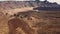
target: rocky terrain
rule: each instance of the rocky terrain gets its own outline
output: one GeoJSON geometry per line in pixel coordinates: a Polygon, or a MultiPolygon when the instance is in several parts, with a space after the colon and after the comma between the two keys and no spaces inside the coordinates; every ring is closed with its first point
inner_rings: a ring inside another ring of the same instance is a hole
{"type": "MultiPolygon", "coordinates": [[[[28,7],[26,6],[25,8],[24,5],[25,2],[0,2],[0,34],[9,34],[9,25],[8,25],[9,22],[8,21],[10,21],[11,19],[16,18],[16,17],[19,18],[20,20],[22,20],[22,24],[23,26],[20,26],[20,27],[16,28],[17,34],[27,34],[27,33],[31,33],[32,34],[33,33],[33,34],[60,34],[60,11],[43,11],[43,10],[35,11],[35,10],[33,10],[33,6],[30,6],[30,2],[28,7]],[[28,25],[24,24],[27,23],[28,25]],[[9,14],[11,12],[11,14],[9,14]],[[6,13],[8,13],[7,15],[6,13]],[[22,27],[21,29],[20,27],[22,27]],[[21,5],[21,4],[23,4],[21,5]],[[12,16],[11,15],[12,14],[12,16]],[[23,21],[25,21],[23,22],[23,21]],[[21,6],[21,7],[20,7],[21,6]],[[9,16],[10,15],[10,16],[9,16]],[[23,28],[23,29],[22,29],[23,28]]],[[[13,27],[14,25],[17,26],[20,25],[20,21],[15,20],[18,23],[13,22],[10,22],[13,23],[13,27]],[[18,25],[15,25],[15,24],[18,24],[18,25]]],[[[28,3],[26,2],[25,6],[27,4],[28,5],[28,3]]],[[[34,4],[34,6],[37,6],[34,4]]],[[[14,20],[11,20],[14,21],[14,20]]],[[[33,5],[33,4],[32,4],[33,5]]],[[[11,25],[12,26],[12,25],[11,25]]],[[[15,34],[16,34],[16,33],[15,34]]]]}

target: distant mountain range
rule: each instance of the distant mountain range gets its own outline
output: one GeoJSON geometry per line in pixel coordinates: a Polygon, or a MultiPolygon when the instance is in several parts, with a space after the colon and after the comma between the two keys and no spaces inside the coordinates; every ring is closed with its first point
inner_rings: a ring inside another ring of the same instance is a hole
{"type": "Polygon", "coordinates": [[[40,5],[36,2],[30,1],[26,2],[28,1],[5,1],[3,2],[4,1],[0,2],[0,8],[3,9],[1,8],[6,9],[11,9],[24,7],[30,7],[36,6],[40,5]]]}
{"type": "Polygon", "coordinates": [[[60,5],[56,4],[58,3],[53,3],[40,1],[41,2],[33,1],[1,1],[0,4],[0,9],[5,9],[3,10],[8,9],[12,9],[24,7],[38,7],[36,6],[41,7],[58,7],[59,9],[60,5]]]}
{"type": "Polygon", "coordinates": [[[50,11],[51,10],[56,11],[60,11],[60,5],[55,2],[53,3],[46,1],[42,2],[40,2],[39,6],[33,9],[36,10],[49,10],[50,11]]]}

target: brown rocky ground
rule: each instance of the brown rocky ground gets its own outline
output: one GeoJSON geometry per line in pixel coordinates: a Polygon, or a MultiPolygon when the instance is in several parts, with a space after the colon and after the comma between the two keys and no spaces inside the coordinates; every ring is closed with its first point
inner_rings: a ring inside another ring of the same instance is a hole
{"type": "MultiPolygon", "coordinates": [[[[25,12],[21,12],[16,14],[20,16],[18,18],[22,19],[28,24],[30,28],[31,28],[36,32],[33,34],[60,34],[60,12],[58,11],[29,11],[25,12]]],[[[8,34],[9,30],[8,26],[8,22],[9,18],[10,18],[12,17],[7,18],[9,17],[5,15],[2,14],[4,13],[1,13],[0,18],[0,34],[8,34]]],[[[17,34],[19,33],[24,34],[26,33],[20,28],[15,29],[17,30],[17,34]]]]}
{"type": "MultiPolygon", "coordinates": [[[[29,28],[34,29],[30,31],[30,32],[34,30],[34,33],[33,34],[60,34],[60,12],[59,11],[42,11],[41,9],[40,11],[35,11],[35,10],[32,10],[33,7],[32,6],[36,7],[35,6],[38,6],[39,5],[39,3],[38,4],[36,2],[15,2],[15,1],[13,2],[13,1],[10,1],[10,2],[8,1],[8,2],[0,2],[0,34],[8,34],[9,33],[9,28],[8,28],[9,26],[8,26],[8,22],[10,19],[13,19],[15,16],[13,16],[14,13],[15,13],[20,16],[17,18],[21,19],[26,22],[23,22],[23,25],[24,23],[27,23],[29,27],[29,28]],[[5,14],[8,13],[8,15],[5,14]],[[22,7],[24,7],[22,8],[22,7]],[[2,12],[4,12],[2,13],[2,12]],[[10,15],[12,15],[10,16],[10,15]],[[31,11],[30,10],[31,10],[31,11]],[[18,12],[18,13],[17,13],[18,12]]],[[[19,27],[16,29],[17,30],[17,34],[26,34],[25,31],[23,31],[24,28],[23,29],[19,27]]],[[[26,29],[28,29],[28,27],[26,29]]],[[[17,20],[14,20],[17,21],[17,20]]],[[[24,27],[24,26],[21,26],[24,27]]],[[[12,20],[13,21],[13,20],[12,20]]],[[[16,24],[16,23],[15,23],[16,24]]],[[[26,24],[25,24],[26,25],[26,24]]],[[[28,31],[29,32],[29,31],[28,31]]]]}

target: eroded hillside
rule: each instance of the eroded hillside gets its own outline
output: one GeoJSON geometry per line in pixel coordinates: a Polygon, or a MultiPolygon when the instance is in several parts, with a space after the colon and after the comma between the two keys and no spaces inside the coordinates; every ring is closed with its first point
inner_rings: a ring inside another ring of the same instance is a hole
{"type": "Polygon", "coordinates": [[[31,28],[35,30],[35,34],[60,34],[60,20],[59,22],[60,19],[60,15],[59,17],[60,13],[59,15],[60,12],[58,10],[57,12],[51,11],[53,12],[49,11],[47,12],[46,10],[45,12],[43,11],[38,12],[40,11],[37,12],[36,11],[32,12],[23,12],[19,14],[19,13],[17,14],[21,16],[18,18],[21,18],[27,22],[31,28]]]}
{"type": "MultiPolygon", "coordinates": [[[[30,25],[28,26],[35,31],[34,32],[33,34],[60,34],[60,15],[59,17],[60,13],[59,11],[55,12],[57,11],[53,12],[55,11],[37,11],[29,10],[31,11],[21,12],[15,13],[17,14],[12,17],[15,17],[17,15],[17,18],[21,19],[27,23],[28,25],[26,26],[30,25]],[[19,16],[18,17],[18,15],[19,15],[19,16]]],[[[6,34],[8,34],[9,30],[8,26],[8,22],[10,18],[12,19],[14,18],[10,17],[11,18],[8,17],[5,15],[5,17],[3,16],[0,17],[1,18],[0,23],[1,23],[0,27],[1,31],[0,29],[1,33],[2,34],[8,33],[6,34]]],[[[21,28],[17,28],[17,33],[26,34],[21,28]]]]}
{"type": "MultiPolygon", "coordinates": [[[[9,34],[9,30],[10,29],[8,24],[9,22],[8,21],[10,21],[11,19],[18,18],[18,19],[13,20],[10,23],[11,26],[18,27],[18,28],[16,28],[17,34],[27,34],[27,33],[32,33],[32,34],[60,34],[60,12],[59,11],[43,11],[43,10],[40,10],[40,11],[35,11],[35,10],[33,10],[33,7],[30,7],[31,6],[29,2],[29,7],[24,7],[27,4],[28,5],[27,1],[26,4],[24,4],[25,2],[0,2],[0,5],[1,7],[0,7],[0,10],[1,12],[0,12],[0,34],[9,34]],[[8,14],[6,14],[7,12],[8,14]],[[20,19],[20,21],[18,19],[20,19]],[[20,21],[22,21],[22,23],[20,21]],[[20,27],[18,27],[20,25],[20,27]],[[7,15],[9,15],[7,16],[7,15]],[[11,24],[11,23],[13,23],[11,24]],[[14,24],[12,25],[12,24],[14,24]],[[22,4],[22,5],[21,5],[22,4]],[[21,6],[21,7],[20,6],[21,6]],[[5,13],[5,14],[4,13],[5,13]],[[12,16],[11,15],[12,15],[12,16]],[[21,24],[22,24],[22,25],[21,24]]],[[[36,6],[35,4],[34,6],[36,6]]],[[[14,28],[13,31],[14,31],[14,28]]],[[[16,34],[16,32],[15,33],[16,34]]],[[[13,27],[12,27],[13,28],[13,27]]]]}

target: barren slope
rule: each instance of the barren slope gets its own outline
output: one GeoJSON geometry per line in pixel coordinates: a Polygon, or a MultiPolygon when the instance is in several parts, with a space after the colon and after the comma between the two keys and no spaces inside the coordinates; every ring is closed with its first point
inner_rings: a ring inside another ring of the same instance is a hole
{"type": "MultiPolygon", "coordinates": [[[[8,28],[8,21],[11,18],[11,19],[14,19],[11,17],[10,18],[8,16],[4,15],[5,13],[8,13],[8,15],[13,15],[14,13],[20,16],[18,18],[24,20],[25,22],[23,22],[24,23],[26,22],[29,25],[30,28],[34,29],[34,34],[60,34],[60,12],[59,11],[42,11],[41,9],[40,11],[35,11],[35,10],[32,10],[33,7],[30,7],[31,5],[33,6],[30,2],[29,3],[28,2],[0,2],[0,10],[1,12],[4,12],[0,14],[0,34],[8,34],[9,31],[9,28],[8,28]],[[26,8],[25,6],[27,6],[26,8]],[[25,3],[27,3],[25,4],[25,3]],[[21,5],[21,4],[23,4],[21,5]],[[29,6],[29,7],[28,6],[29,6]],[[22,8],[21,7],[22,7],[22,8]],[[4,13],[4,14],[3,13],[4,13]]],[[[17,30],[17,34],[21,33],[21,34],[27,34],[25,33],[26,31],[24,31],[20,28],[19,27],[16,30],[17,30]]],[[[36,6],[37,5],[37,3],[34,4],[33,2],[34,6],[36,6]]],[[[13,16],[14,18],[15,16],[13,16]]],[[[21,26],[24,27],[24,26],[21,26]]],[[[28,29],[28,28],[25,28],[28,29]]],[[[25,25],[27,25],[25,24],[25,25]]],[[[16,23],[15,23],[16,24],[16,23]]],[[[28,31],[29,32],[29,31],[28,31]]],[[[30,32],[31,32],[31,31],[30,32]]]]}
{"type": "MultiPolygon", "coordinates": [[[[26,22],[31,28],[35,30],[35,33],[33,34],[60,34],[60,15],[59,17],[60,13],[59,11],[55,12],[57,11],[53,12],[55,11],[48,11],[50,12],[44,11],[36,11],[38,12],[34,11],[28,11],[24,12],[17,13],[19,16],[20,14],[19,18],[25,20],[23,21],[27,21],[26,22]]],[[[7,17],[3,16],[0,17],[1,18],[0,21],[1,26],[0,24],[0,30],[1,34],[8,34],[9,28],[8,30],[8,26],[7,23],[8,25],[7,21],[8,21],[7,17]]],[[[19,34],[20,33],[21,33],[20,31],[24,32],[23,31],[23,30],[19,28],[17,29],[19,34]]],[[[22,33],[22,34],[23,34],[24,33],[22,33]]]]}
{"type": "Polygon", "coordinates": [[[30,12],[21,12],[20,14],[18,13],[20,15],[20,19],[21,18],[28,23],[31,28],[35,30],[35,34],[60,34],[60,15],[59,17],[60,13],[59,11],[55,12],[57,11],[53,12],[55,11],[42,11],[38,12],[40,11],[37,12],[33,11],[35,12],[32,11],[30,12]]]}

